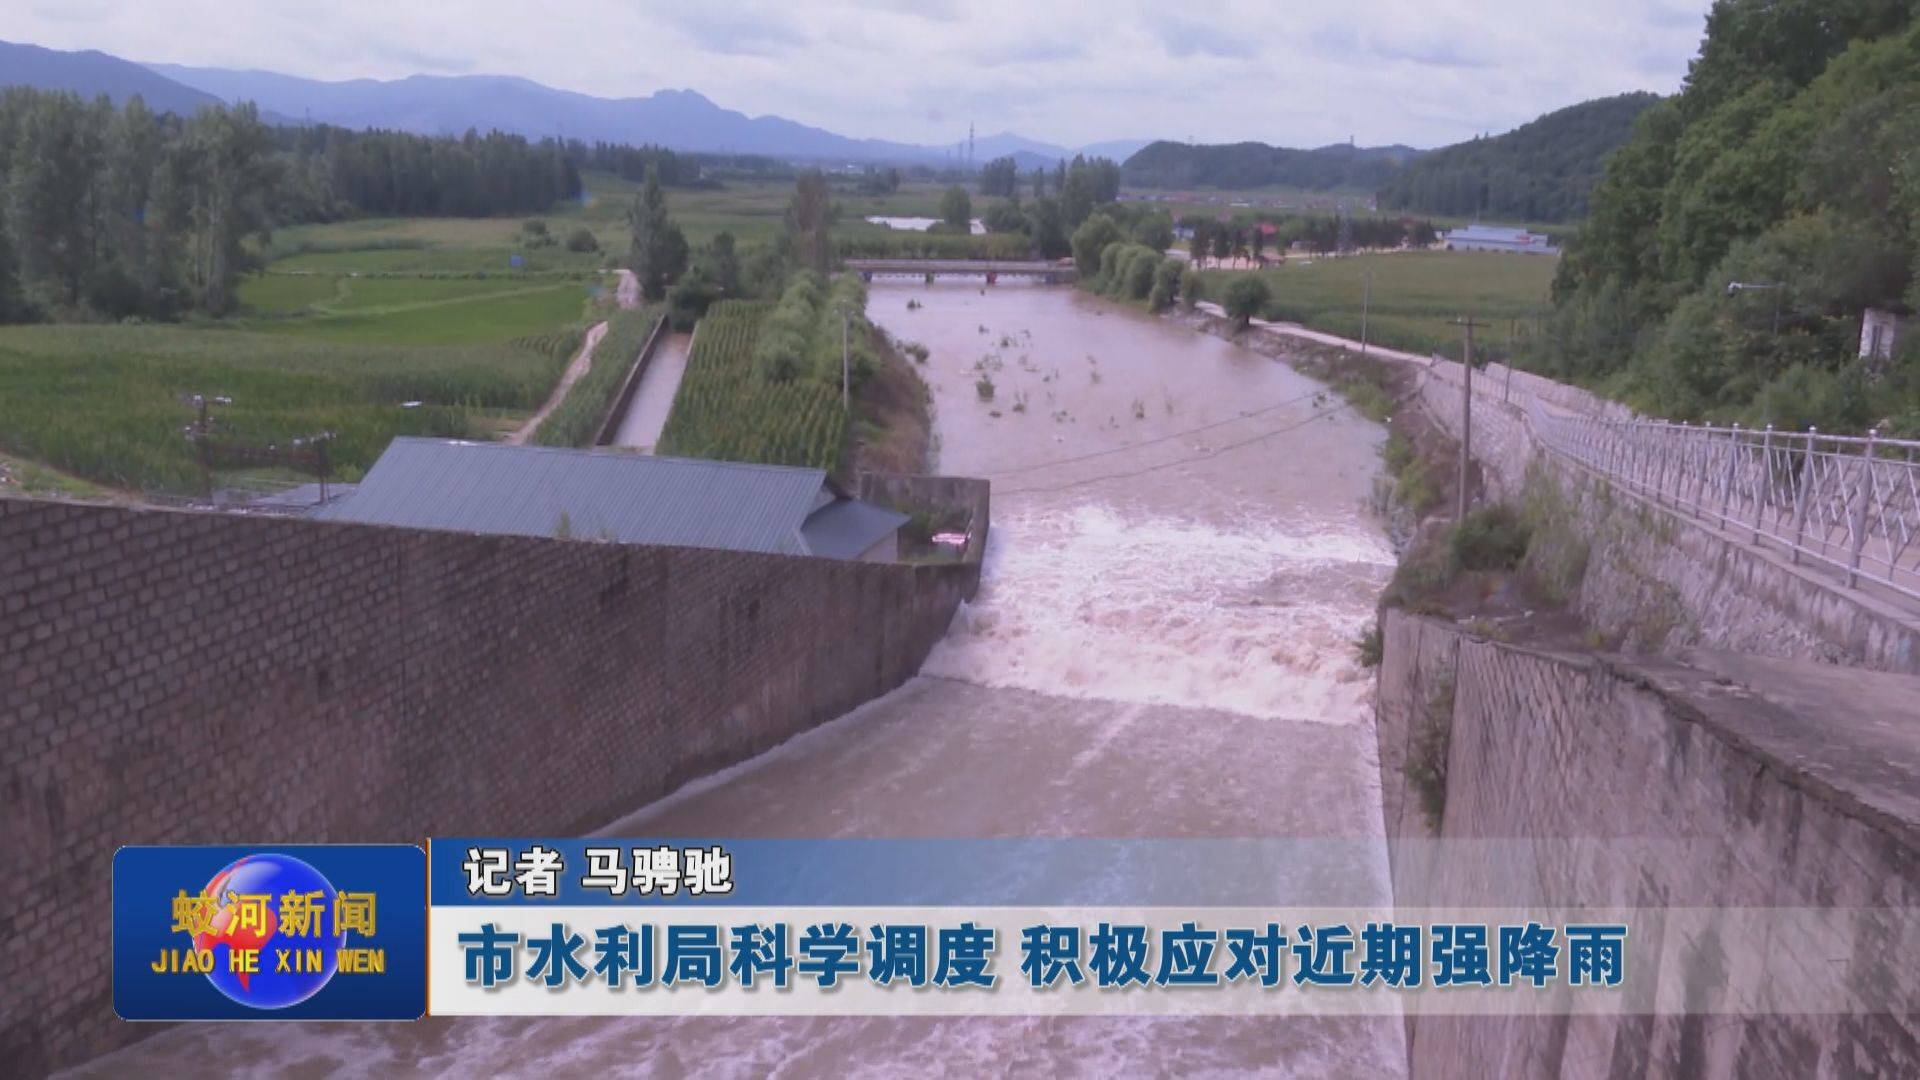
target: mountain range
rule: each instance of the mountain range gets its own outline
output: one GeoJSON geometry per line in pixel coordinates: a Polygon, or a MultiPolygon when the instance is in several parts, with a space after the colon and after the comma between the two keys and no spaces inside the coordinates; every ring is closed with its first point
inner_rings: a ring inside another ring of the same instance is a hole
{"type": "Polygon", "coordinates": [[[1306,150],[1273,146],[1256,142],[1204,145],[1159,141],[1149,145],[1125,160],[1123,178],[1130,186],[1175,189],[1206,188],[1241,190],[1275,185],[1317,191],[1346,190],[1371,192],[1424,152],[1407,146],[1363,147],[1341,144],[1306,150]]]}
{"type": "MultiPolygon", "coordinates": [[[[118,102],[138,93],[155,109],[185,114],[216,103],[254,102],[271,123],[324,123],[352,129],[381,128],[436,136],[495,129],[528,137],[659,145],[682,151],[755,155],[832,164],[940,164],[958,161],[969,150],[962,141],[930,145],[851,137],[775,115],[752,116],[723,107],[692,89],[665,89],[641,97],[603,98],[549,87],[521,77],[482,75],[324,81],[264,71],[137,63],[96,51],[71,52],[0,42],[0,83],[107,96],[118,102]]],[[[1007,132],[980,137],[970,146],[973,165],[1011,155],[1024,173],[1081,154],[1122,161],[1127,185],[1139,188],[1236,190],[1274,185],[1317,191],[1380,192],[1382,206],[1432,213],[1516,215],[1537,221],[1580,217],[1606,156],[1626,139],[1636,117],[1657,99],[1651,95],[1628,95],[1564,109],[1507,134],[1432,152],[1404,146],[1296,149],[1253,142],[1213,145],[1125,140],[1068,148],[1007,132]]]]}
{"type": "MultiPolygon", "coordinates": [[[[0,83],[107,96],[118,102],[137,93],[153,108],[185,114],[217,102],[253,101],[271,121],[286,123],[323,123],[352,128],[382,128],[434,135],[496,129],[533,138],[549,137],[666,146],[677,150],[762,155],[791,159],[851,162],[940,163],[963,151],[960,143],[925,145],[850,137],[774,115],[752,116],[722,107],[692,89],[667,89],[642,97],[612,99],[561,90],[514,76],[414,76],[391,80],[322,81],[265,71],[138,63],[95,51],[71,53],[0,41],[0,83]]],[[[1110,142],[1072,149],[1004,132],[975,139],[972,152],[976,165],[1009,154],[1025,169],[1048,166],[1079,153],[1124,158],[1147,140],[1110,142]]]]}

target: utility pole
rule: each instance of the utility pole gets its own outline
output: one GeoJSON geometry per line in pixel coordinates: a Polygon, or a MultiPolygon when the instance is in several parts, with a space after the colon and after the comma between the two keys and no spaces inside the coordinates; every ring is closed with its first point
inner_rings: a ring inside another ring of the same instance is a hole
{"type": "Polygon", "coordinates": [[[1473,353],[1473,335],[1478,323],[1469,315],[1455,322],[1464,328],[1465,338],[1463,368],[1462,420],[1458,477],[1456,525],[1465,521],[1469,499],[1469,483],[1471,458],[1473,353]]]}
{"type": "Polygon", "coordinates": [[[1363,297],[1363,309],[1361,351],[1363,356],[1368,355],[1369,341],[1369,327],[1370,305],[1372,282],[1372,274],[1369,269],[1365,274],[1365,289],[1363,297]]]}

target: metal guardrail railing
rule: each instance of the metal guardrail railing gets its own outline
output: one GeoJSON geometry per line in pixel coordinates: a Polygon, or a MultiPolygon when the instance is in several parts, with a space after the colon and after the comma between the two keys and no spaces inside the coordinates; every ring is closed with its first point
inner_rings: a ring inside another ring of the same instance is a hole
{"type": "Polygon", "coordinates": [[[1526,411],[1535,436],[1546,445],[1633,491],[1736,534],[1746,534],[1756,546],[1777,546],[1793,560],[1834,571],[1849,588],[1868,580],[1920,601],[1920,442],[1868,436],[1862,438],[1784,431],[1700,426],[1654,421],[1604,420],[1556,412],[1536,401],[1526,411]]]}

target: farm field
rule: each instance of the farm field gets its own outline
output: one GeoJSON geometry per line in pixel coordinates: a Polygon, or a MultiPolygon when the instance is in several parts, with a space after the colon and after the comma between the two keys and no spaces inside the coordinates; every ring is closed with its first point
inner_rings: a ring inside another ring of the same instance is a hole
{"type": "MultiPolygon", "coordinates": [[[[290,227],[279,231],[262,254],[273,270],[327,273],[535,274],[603,269],[625,254],[630,243],[626,210],[640,185],[608,173],[587,172],[581,198],[538,215],[475,219],[423,218],[382,218],[290,227]],[[545,222],[557,244],[529,249],[522,244],[522,223],[530,218],[545,222]],[[599,251],[569,252],[563,244],[568,234],[581,226],[593,232],[599,251]]],[[[693,245],[704,243],[721,231],[732,232],[742,244],[770,242],[784,230],[784,214],[794,189],[791,180],[731,181],[718,190],[667,189],[668,210],[693,245]]],[[[843,213],[835,228],[836,236],[886,237],[892,230],[865,222],[867,216],[937,216],[943,185],[907,184],[894,194],[881,196],[835,195],[843,213]]]]}
{"type": "MultiPolygon", "coordinates": [[[[1264,317],[1356,339],[1360,336],[1367,274],[1373,275],[1370,339],[1380,344],[1413,352],[1439,352],[1458,357],[1463,333],[1452,321],[1469,313],[1488,326],[1476,340],[1481,357],[1501,354],[1510,339],[1527,333],[1528,323],[1546,310],[1558,259],[1495,253],[1433,251],[1353,256],[1286,265],[1261,272],[1272,293],[1264,317]]],[[[1236,271],[1203,270],[1206,296],[1217,299],[1236,271]]]]}
{"type": "Polygon", "coordinates": [[[780,382],[763,381],[754,371],[754,350],[772,304],[728,300],[716,305],[701,323],[658,450],[663,455],[822,468],[832,473],[839,468],[844,448],[846,419],[837,391],[822,382],[802,377],[780,382]]]}
{"type": "MultiPolygon", "coordinates": [[[[400,279],[336,279],[334,299],[283,318],[235,320],[235,326],[274,336],[351,345],[418,345],[471,346],[493,344],[541,333],[555,327],[582,321],[589,295],[585,283],[482,279],[472,280],[400,279]]],[[[243,303],[250,293],[243,287],[243,303]]]]}
{"type": "Polygon", "coordinates": [[[194,453],[182,432],[193,419],[192,394],[231,398],[213,411],[221,432],[252,442],[281,441],[331,430],[336,435],[332,456],[342,478],[350,479],[369,466],[395,434],[466,437],[482,433],[492,415],[528,412],[543,400],[565,362],[571,340],[562,334],[540,342],[469,347],[352,346],[220,327],[36,325],[0,330],[0,422],[0,449],[80,477],[127,490],[187,492],[199,483],[194,453]]]}
{"type": "Polygon", "coordinates": [[[34,325],[0,328],[0,450],[108,487],[156,493],[186,493],[202,482],[194,452],[182,433],[195,414],[188,400],[195,394],[232,399],[213,414],[222,433],[258,445],[333,431],[332,461],[339,478],[350,479],[369,466],[396,434],[487,438],[539,406],[575,347],[592,292],[609,288],[598,281],[544,277],[356,277],[343,273],[270,272],[246,276],[239,289],[243,314],[219,323],[128,325],[34,325]]]}

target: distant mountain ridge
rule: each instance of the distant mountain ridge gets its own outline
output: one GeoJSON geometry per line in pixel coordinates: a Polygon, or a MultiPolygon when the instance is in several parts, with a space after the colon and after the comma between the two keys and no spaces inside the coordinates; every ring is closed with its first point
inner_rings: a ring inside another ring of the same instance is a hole
{"type": "Polygon", "coordinates": [[[1147,146],[1123,162],[1123,181],[1131,186],[1178,189],[1212,188],[1229,190],[1281,186],[1320,191],[1347,189],[1372,191],[1392,177],[1406,163],[1424,152],[1402,145],[1366,148],[1342,144],[1307,150],[1279,147],[1257,142],[1205,145],[1160,141],[1147,146]]]}
{"type": "Polygon", "coordinates": [[[1589,200],[1611,154],[1628,140],[1640,115],[1663,99],[1653,93],[1632,93],[1587,102],[1548,114],[1501,136],[1473,140],[1424,155],[1382,186],[1378,197],[1382,208],[1458,216],[1484,215],[1530,221],[1565,221],[1586,217],[1589,200]]]}
{"type": "MultiPolygon", "coordinates": [[[[806,160],[941,164],[966,152],[962,140],[928,145],[849,137],[778,116],[751,116],[725,108],[691,89],[668,89],[640,97],[611,99],[552,88],[518,76],[413,76],[389,80],[324,81],[266,71],[138,63],[95,51],[71,52],[0,41],[0,87],[15,85],[112,98],[117,104],[138,93],[154,109],[186,115],[212,104],[252,101],[275,123],[323,123],[356,129],[377,128],[432,135],[498,130],[533,138],[551,137],[633,144],[654,144],[685,151],[752,154],[806,160]]],[[[975,165],[1009,154],[1027,171],[1085,152],[1120,158],[1146,142],[1127,139],[1075,150],[1007,133],[975,138],[972,150],[975,165]]]]}
{"type": "Polygon", "coordinates": [[[1402,146],[1363,148],[1341,145],[1301,150],[1251,143],[1200,146],[1158,141],[1124,162],[1123,179],[1129,186],[1180,189],[1207,188],[1236,191],[1277,185],[1315,191],[1373,191],[1381,209],[1465,217],[1486,216],[1526,221],[1559,222],[1581,219],[1610,154],[1628,139],[1640,115],[1662,99],[1652,93],[1631,93],[1586,102],[1550,113],[1502,135],[1480,138],[1429,152],[1402,146]]]}
{"type": "MultiPolygon", "coordinates": [[[[965,149],[962,141],[925,145],[849,137],[777,116],[752,116],[720,106],[696,91],[672,88],[641,97],[609,99],[554,88],[513,76],[411,76],[403,79],[332,82],[266,72],[151,64],[152,72],[230,102],[249,100],[287,116],[353,128],[385,127],[425,134],[450,134],[494,128],[534,138],[550,136],[634,144],[652,143],[686,151],[763,154],[767,156],[859,162],[890,161],[935,163],[956,158],[965,149]]],[[[1007,133],[975,138],[972,150],[976,165],[1009,154],[1026,170],[1072,157],[1076,151],[1007,133]]]]}
{"type": "Polygon", "coordinates": [[[74,92],[90,98],[104,94],[118,104],[137,94],[154,110],[188,115],[204,107],[222,103],[217,96],[182,84],[133,62],[96,51],[65,52],[28,44],[0,42],[0,86],[19,85],[45,90],[74,92]]]}

